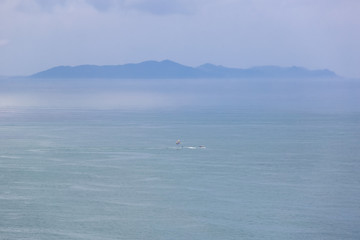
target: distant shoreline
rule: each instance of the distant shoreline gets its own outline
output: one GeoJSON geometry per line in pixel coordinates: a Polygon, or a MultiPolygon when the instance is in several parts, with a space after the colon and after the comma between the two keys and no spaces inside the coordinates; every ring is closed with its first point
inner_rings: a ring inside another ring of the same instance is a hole
{"type": "Polygon", "coordinates": [[[27,76],[31,78],[98,78],[143,79],[188,78],[326,78],[331,78],[338,77],[336,73],[327,69],[317,70],[311,70],[301,67],[294,66],[290,67],[268,66],[262,66],[243,69],[239,68],[230,68],[218,65],[206,64],[196,67],[192,67],[184,65],[168,60],[162,61],[147,61],[135,64],[113,65],[106,65],[102,66],[94,65],[64,66],[58,66],[27,76]]]}

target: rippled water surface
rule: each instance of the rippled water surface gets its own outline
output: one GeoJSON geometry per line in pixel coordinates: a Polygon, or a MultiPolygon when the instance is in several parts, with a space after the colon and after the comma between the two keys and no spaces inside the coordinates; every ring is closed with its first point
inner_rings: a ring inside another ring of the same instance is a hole
{"type": "Polygon", "coordinates": [[[277,239],[360,239],[360,115],[352,113],[332,114],[235,110],[169,111],[148,111],[52,109],[27,109],[3,108],[0,112],[0,239],[85,239],[89,240],[124,239],[277,239]],[[182,139],[182,146],[175,146],[176,139],[182,139]]]}

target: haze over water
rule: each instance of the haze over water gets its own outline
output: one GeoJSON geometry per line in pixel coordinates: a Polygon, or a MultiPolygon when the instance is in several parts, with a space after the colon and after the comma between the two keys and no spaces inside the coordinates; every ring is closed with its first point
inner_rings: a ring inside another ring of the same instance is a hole
{"type": "Polygon", "coordinates": [[[360,67],[360,0],[285,1],[281,0],[54,0],[0,0],[0,239],[59,240],[162,239],[189,240],[229,239],[318,240],[360,240],[360,165],[360,67]]]}
{"type": "Polygon", "coordinates": [[[304,79],[298,78],[282,79],[161,79],[51,79],[7,78],[1,79],[0,100],[0,107],[34,107],[67,108],[110,109],[169,109],[205,107],[210,108],[217,106],[221,108],[246,108],[276,110],[328,112],[358,112],[360,99],[359,94],[360,86],[358,80],[338,78],[320,78],[304,79]]]}
{"type": "Polygon", "coordinates": [[[170,80],[78,80],[60,79],[56,80],[2,79],[0,91],[0,167],[0,239],[208,239],[358,239],[360,235],[360,187],[360,152],[358,145],[360,139],[359,82],[340,79],[277,79],[228,80],[224,79],[170,80]],[[181,147],[174,144],[178,138],[182,141],[181,147]]]}

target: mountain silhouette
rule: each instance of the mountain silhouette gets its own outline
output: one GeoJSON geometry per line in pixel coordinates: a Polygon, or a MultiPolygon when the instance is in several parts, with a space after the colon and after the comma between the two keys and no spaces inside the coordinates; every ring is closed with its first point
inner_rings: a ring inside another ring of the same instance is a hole
{"type": "Polygon", "coordinates": [[[263,66],[244,69],[236,68],[230,68],[222,66],[210,64],[206,64],[196,67],[187,66],[168,60],[162,61],[147,61],[135,64],[113,65],[106,65],[102,66],[94,65],[64,66],[59,66],[31,75],[32,78],[125,78],[130,79],[134,78],[141,79],[178,78],[291,78],[314,77],[336,77],[335,73],[327,69],[321,70],[310,70],[300,67],[295,67],[263,66]]]}

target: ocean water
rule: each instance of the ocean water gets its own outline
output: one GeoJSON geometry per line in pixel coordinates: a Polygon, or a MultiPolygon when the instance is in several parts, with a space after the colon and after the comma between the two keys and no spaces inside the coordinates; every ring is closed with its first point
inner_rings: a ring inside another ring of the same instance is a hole
{"type": "Polygon", "coordinates": [[[345,79],[186,79],[181,80],[57,79],[1,78],[0,83],[0,240],[24,239],[31,240],[108,240],[112,239],[141,240],[183,240],[239,239],[310,240],[360,240],[360,81],[345,79]],[[180,138],[182,145],[174,144],[180,138]]]}
{"type": "Polygon", "coordinates": [[[202,108],[169,110],[153,109],[142,110],[113,109],[2,107],[0,111],[0,239],[56,240],[165,239],[196,239],[200,240],[221,239],[248,239],[301,240],[305,239],[350,240],[360,239],[360,114],[356,112],[333,112],[256,109],[252,108],[202,108]],[[181,147],[174,144],[178,138],[182,140],[181,147]]]}

